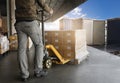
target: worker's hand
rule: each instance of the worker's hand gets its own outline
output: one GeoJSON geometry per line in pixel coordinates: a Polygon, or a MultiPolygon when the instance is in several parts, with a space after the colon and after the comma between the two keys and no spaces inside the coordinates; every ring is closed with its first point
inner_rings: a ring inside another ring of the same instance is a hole
{"type": "Polygon", "coordinates": [[[49,12],[51,16],[53,14],[53,10],[54,9],[50,8],[50,12],[49,12]]]}
{"type": "Polygon", "coordinates": [[[46,4],[45,3],[45,8],[44,8],[51,16],[53,13],[53,9],[51,8],[46,4]]]}
{"type": "Polygon", "coordinates": [[[46,4],[45,0],[37,0],[40,7],[42,6],[42,7],[45,11],[51,15],[53,14],[53,9],[49,7],[47,3],[46,4]]]}

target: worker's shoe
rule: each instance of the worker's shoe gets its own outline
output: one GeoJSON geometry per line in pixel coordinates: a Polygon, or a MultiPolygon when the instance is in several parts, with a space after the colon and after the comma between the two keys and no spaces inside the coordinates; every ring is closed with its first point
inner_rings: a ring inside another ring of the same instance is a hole
{"type": "Polygon", "coordinates": [[[39,78],[37,77],[43,77],[47,76],[48,72],[45,70],[40,71],[39,73],[35,73],[35,77],[39,78]]]}
{"type": "Polygon", "coordinates": [[[29,77],[27,78],[21,78],[22,81],[25,82],[29,80],[31,78],[29,77]]]}

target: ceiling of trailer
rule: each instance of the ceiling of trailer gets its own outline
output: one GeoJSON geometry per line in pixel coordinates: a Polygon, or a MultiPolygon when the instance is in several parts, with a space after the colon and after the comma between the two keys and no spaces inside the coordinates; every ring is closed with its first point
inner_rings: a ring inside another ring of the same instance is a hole
{"type": "Polygon", "coordinates": [[[49,20],[49,21],[53,21],[59,18],[70,11],[71,10],[78,6],[86,1],[87,0],[46,0],[49,5],[49,6],[53,8],[54,12],[52,16],[49,20]]]}
{"type": "MultiPolygon", "coordinates": [[[[71,10],[78,6],[86,1],[87,0],[45,0],[47,1],[46,4],[47,2],[52,9],[53,7],[54,12],[52,16],[48,21],[54,21],[62,16],[67,13],[71,10]]],[[[6,2],[6,0],[0,0],[0,5],[4,5],[6,2]]]]}

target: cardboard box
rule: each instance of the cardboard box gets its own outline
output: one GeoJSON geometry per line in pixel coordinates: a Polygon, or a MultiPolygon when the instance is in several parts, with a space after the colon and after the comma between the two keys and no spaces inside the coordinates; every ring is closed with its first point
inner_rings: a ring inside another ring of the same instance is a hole
{"type": "Polygon", "coordinates": [[[18,44],[17,40],[15,41],[11,41],[10,44],[10,50],[17,50],[18,46],[18,44]]]}
{"type": "Polygon", "coordinates": [[[9,40],[12,41],[17,40],[17,35],[13,35],[9,37],[9,40]]]}
{"type": "Polygon", "coordinates": [[[12,34],[9,38],[10,44],[10,50],[17,50],[18,46],[17,34],[13,35],[12,34]]]}

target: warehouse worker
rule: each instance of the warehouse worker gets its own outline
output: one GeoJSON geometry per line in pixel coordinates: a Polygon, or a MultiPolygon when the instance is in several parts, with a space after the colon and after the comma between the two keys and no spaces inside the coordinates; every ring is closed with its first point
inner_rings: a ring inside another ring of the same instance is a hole
{"type": "Polygon", "coordinates": [[[15,10],[16,19],[15,28],[17,32],[18,38],[18,58],[19,64],[21,75],[23,81],[27,81],[29,77],[28,64],[28,58],[26,52],[27,40],[29,36],[33,42],[33,43],[35,47],[35,50],[34,65],[35,63],[34,68],[34,75],[37,77],[39,77],[47,75],[47,72],[43,70],[43,64],[42,66],[44,53],[44,48],[42,40],[42,34],[39,28],[39,23],[37,19],[38,19],[38,6],[40,6],[39,9],[41,6],[41,10],[42,9],[49,13],[49,14],[53,14],[53,10],[46,4],[45,0],[16,0],[16,12],[15,10]]]}

